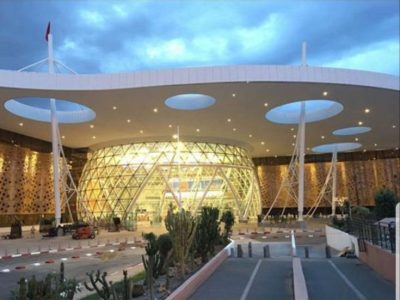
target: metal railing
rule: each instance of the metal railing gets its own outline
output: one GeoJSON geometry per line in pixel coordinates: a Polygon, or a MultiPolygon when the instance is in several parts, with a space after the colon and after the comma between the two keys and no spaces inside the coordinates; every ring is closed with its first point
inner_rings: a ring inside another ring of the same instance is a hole
{"type": "Polygon", "coordinates": [[[372,218],[353,218],[348,220],[348,229],[349,233],[358,237],[359,239],[359,245],[360,251],[365,251],[365,246],[364,242],[367,241],[373,244],[381,247],[395,253],[396,246],[395,231],[395,222],[389,223],[382,223],[372,218]]]}

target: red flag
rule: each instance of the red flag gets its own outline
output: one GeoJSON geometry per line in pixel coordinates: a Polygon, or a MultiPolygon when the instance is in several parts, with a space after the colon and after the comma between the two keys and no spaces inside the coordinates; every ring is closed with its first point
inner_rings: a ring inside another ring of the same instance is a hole
{"type": "Polygon", "coordinates": [[[45,36],[45,40],[48,41],[48,36],[50,33],[50,22],[48,22],[48,23],[45,36]]]}

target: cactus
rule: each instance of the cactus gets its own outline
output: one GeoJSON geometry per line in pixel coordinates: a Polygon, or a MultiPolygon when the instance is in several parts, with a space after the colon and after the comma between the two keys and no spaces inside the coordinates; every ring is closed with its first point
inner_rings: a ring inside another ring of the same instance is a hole
{"type": "Polygon", "coordinates": [[[143,254],[142,256],[142,260],[144,267],[146,271],[146,284],[149,291],[149,298],[154,300],[154,292],[153,285],[154,279],[158,277],[159,274],[160,264],[159,246],[156,237],[153,232],[146,234],[145,233],[144,237],[148,242],[145,248],[147,256],[147,260],[143,254]]]}
{"type": "Polygon", "coordinates": [[[61,262],[60,267],[60,283],[63,283],[65,279],[64,266],[64,262],[61,262]]]}
{"type": "Polygon", "coordinates": [[[106,279],[107,273],[108,272],[103,272],[103,274],[100,274],[100,270],[97,270],[96,274],[94,271],[90,272],[91,273],[86,273],[90,280],[91,286],[85,282],[84,284],[86,288],[90,291],[96,291],[96,292],[100,297],[102,299],[106,300],[110,299],[110,297],[112,293],[110,286],[106,279]]]}
{"type": "Polygon", "coordinates": [[[23,300],[56,300],[65,299],[72,300],[76,291],[77,287],[77,282],[75,279],[69,280],[65,280],[64,273],[64,267],[61,263],[59,274],[49,274],[42,280],[37,280],[35,276],[32,276],[28,281],[23,278],[18,282],[19,286],[18,290],[12,292],[13,296],[12,299],[23,300]]]}
{"type": "Polygon", "coordinates": [[[220,242],[221,236],[220,238],[219,223],[218,219],[219,217],[219,209],[212,207],[203,207],[201,213],[199,222],[199,226],[197,226],[196,235],[197,251],[200,255],[202,259],[202,262],[207,262],[209,254],[213,255],[215,246],[220,242]]]}
{"type": "Polygon", "coordinates": [[[26,280],[23,276],[19,281],[18,283],[19,287],[18,296],[20,297],[17,299],[21,300],[25,300],[28,298],[26,297],[27,291],[27,285],[26,280]]]}
{"type": "Polygon", "coordinates": [[[170,235],[173,246],[173,251],[175,259],[180,265],[180,273],[182,280],[185,275],[185,264],[193,239],[195,235],[197,223],[195,218],[188,212],[181,208],[178,212],[174,213],[172,206],[170,206],[167,215],[165,219],[165,225],[170,235]]]}

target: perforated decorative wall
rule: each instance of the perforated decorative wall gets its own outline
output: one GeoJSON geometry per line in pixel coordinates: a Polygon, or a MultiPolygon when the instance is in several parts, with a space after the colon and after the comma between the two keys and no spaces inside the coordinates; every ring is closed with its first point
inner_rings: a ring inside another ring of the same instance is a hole
{"type": "Polygon", "coordinates": [[[52,161],[51,154],[35,152],[27,148],[0,143],[0,214],[47,214],[54,213],[54,203],[52,169],[52,161]]]}
{"type": "Polygon", "coordinates": [[[238,218],[255,220],[261,209],[259,188],[252,161],[244,149],[228,145],[205,143],[183,142],[155,142],[153,143],[138,143],[104,148],[94,151],[85,166],[79,184],[78,206],[80,215],[85,218],[108,219],[112,216],[118,216],[125,220],[131,218],[152,221],[160,220],[166,213],[169,203],[186,208],[194,213],[203,205],[218,207],[222,209],[230,207],[238,218]]]}
{"type": "MultiPolygon", "coordinates": [[[[338,197],[347,197],[355,205],[374,206],[374,195],[379,188],[385,187],[394,190],[399,196],[400,192],[400,158],[368,160],[338,162],[337,167],[337,181],[338,197]]],[[[265,209],[270,206],[277,193],[285,173],[287,169],[287,165],[263,165],[257,167],[257,171],[260,182],[260,186],[262,198],[262,205],[265,209]]],[[[330,163],[307,163],[305,166],[305,207],[310,207],[317,197],[320,190],[323,185],[329,169],[330,163]]],[[[284,193],[277,203],[275,207],[283,207],[286,200],[289,206],[295,207],[297,205],[284,193]]],[[[326,200],[321,206],[328,206],[330,205],[326,200]]]]}

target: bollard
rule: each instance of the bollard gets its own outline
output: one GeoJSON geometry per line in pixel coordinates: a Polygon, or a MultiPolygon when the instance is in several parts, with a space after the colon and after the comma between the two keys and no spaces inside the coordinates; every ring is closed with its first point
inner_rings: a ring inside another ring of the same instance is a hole
{"type": "Polygon", "coordinates": [[[234,249],[232,246],[230,249],[230,257],[234,257],[234,249]]]}
{"type": "Polygon", "coordinates": [[[252,257],[252,244],[250,241],[248,244],[248,256],[251,257],[252,257]]]}
{"type": "Polygon", "coordinates": [[[237,246],[237,256],[238,258],[242,258],[243,257],[243,253],[242,246],[243,245],[239,244],[237,246]]]}
{"type": "Polygon", "coordinates": [[[309,249],[306,245],[305,250],[305,258],[309,258],[309,249]]]}
{"type": "Polygon", "coordinates": [[[326,258],[331,258],[331,251],[329,246],[326,246],[325,251],[326,249],[326,258]]]}
{"type": "Polygon", "coordinates": [[[264,258],[270,258],[270,249],[269,245],[265,245],[263,248],[264,256],[264,258]]]}

